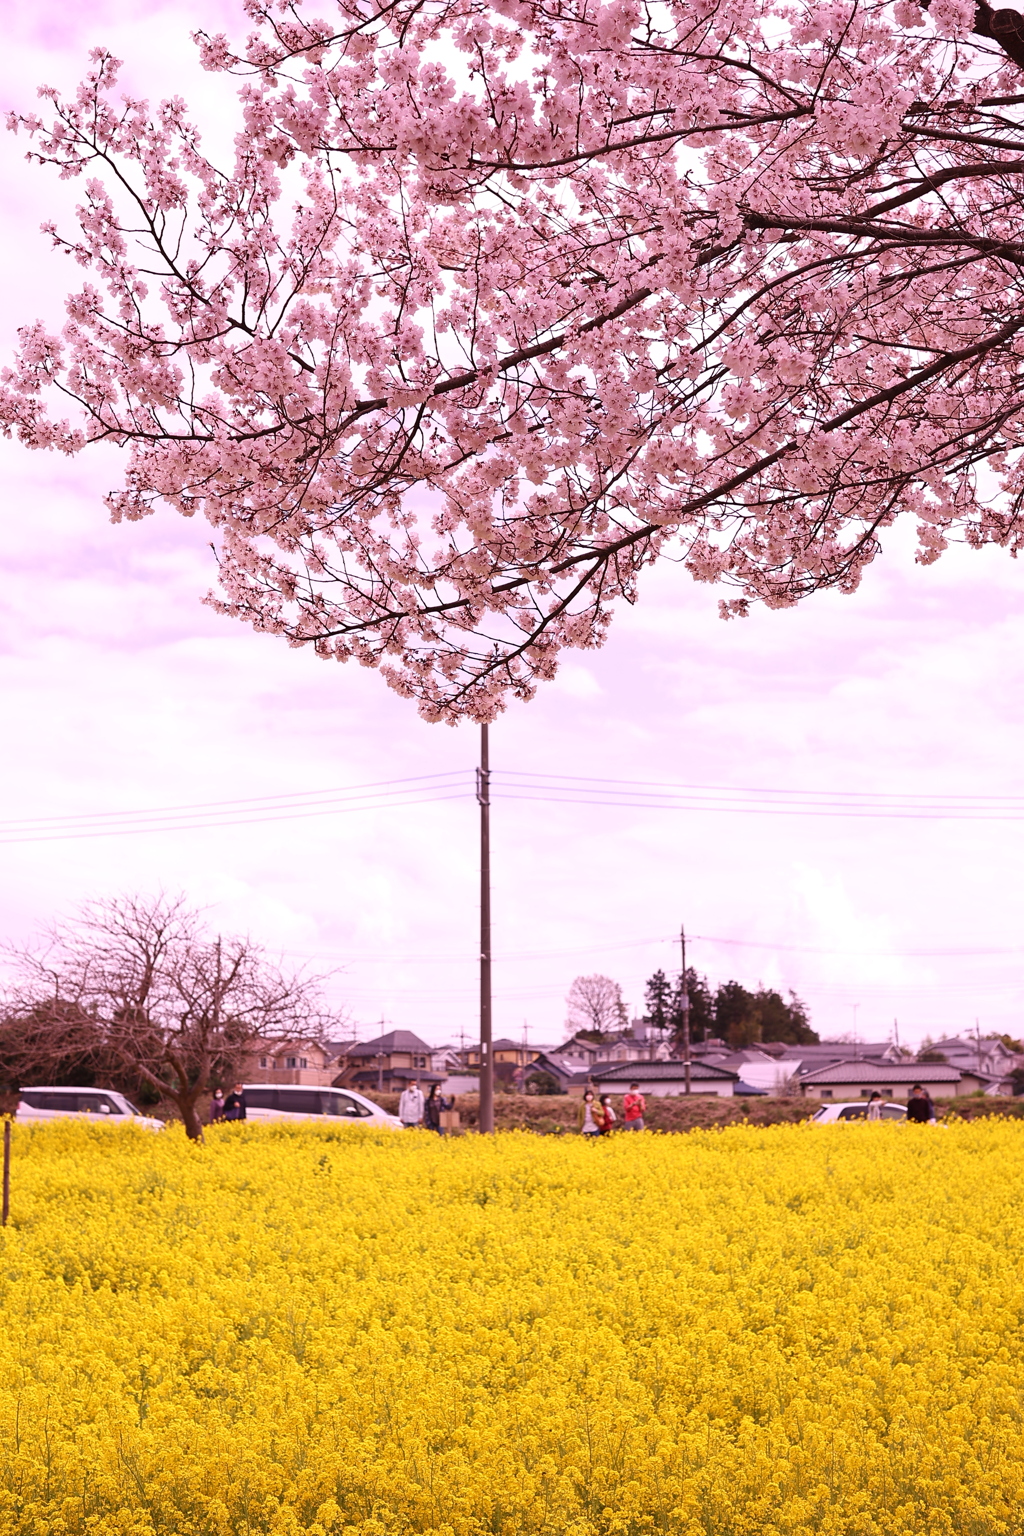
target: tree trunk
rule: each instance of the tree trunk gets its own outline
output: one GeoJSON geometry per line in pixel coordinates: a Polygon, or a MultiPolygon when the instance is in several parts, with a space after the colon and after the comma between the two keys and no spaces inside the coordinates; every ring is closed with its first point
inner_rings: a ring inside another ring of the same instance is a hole
{"type": "Polygon", "coordinates": [[[198,1095],[175,1096],[175,1100],[183,1121],[187,1136],[194,1141],[200,1142],[204,1139],[203,1134],[203,1127],[196,1104],[198,1095]]]}

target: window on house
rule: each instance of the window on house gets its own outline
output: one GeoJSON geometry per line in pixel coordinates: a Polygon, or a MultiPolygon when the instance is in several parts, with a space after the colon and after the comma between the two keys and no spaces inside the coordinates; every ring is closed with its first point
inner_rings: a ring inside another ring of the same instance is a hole
{"type": "Polygon", "coordinates": [[[425,1069],[427,1064],[425,1057],[415,1057],[415,1066],[421,1069],[425,1069]]]}
{"type": "Polygon", "coordinates": [[[820,1090],[820,1099],[829,1100],[833,1098],[833,1091],[829,1089],[824,1089],[820,1090]]]}
{"type": "Polygon", "coordinates": [[[266,1070],[268,1067],[268,1058],[265,1056],[261,1056],[259,1059],[259,1065],[260,1069],[266,1070]]]}
{"type": "Polygon", "coordinates": [[[303,1069],[307,1069],[308,1061],[307,1057],[289,1056],[286,1059],[286,1068],[290,1070],[303,1069]]]}

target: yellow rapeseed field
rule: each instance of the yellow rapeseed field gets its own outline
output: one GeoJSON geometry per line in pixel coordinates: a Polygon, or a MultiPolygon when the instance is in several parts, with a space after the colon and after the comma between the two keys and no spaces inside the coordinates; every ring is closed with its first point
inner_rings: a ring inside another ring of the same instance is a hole
{"type": "Polygon", "coordinates": [[[837,1533],[1024,1532],[1024,1125],[990,1122],[944,1128],[868,1124],[617,1137],[599,1144],[518,1134],[444,1141],[427,1134],[248,1125],[220,1128],[195,1148],[173,1129],[160,1135],[79,1124],[16,1128],[11,1225],[0,1238],[0,1533],[21,1536],[399,1536],[412,1531],[448,1536],[837,1533]]]}

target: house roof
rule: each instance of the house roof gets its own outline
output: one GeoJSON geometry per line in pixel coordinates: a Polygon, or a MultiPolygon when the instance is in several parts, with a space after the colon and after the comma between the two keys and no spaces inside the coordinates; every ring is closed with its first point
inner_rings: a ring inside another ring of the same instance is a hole
{"type": "Polygon", "coordinates": [[[578,1040],[576,1036],[571,1036],[560,1044],[552,1048],[552,1053],[560,1055],[578,1055],[582,1052],[595,1052],[598,1048],[598,1042],[578,1040]]]}
{"type": "Polygon", "coordinates": [[[780,1053],[772,1052],[779,1059],[799,1058],[803,1059],[832,1060],[858,1059],[877,1060],[884,1056],[891,1048],[891,1042],[877,1042],[826,1041],[815,1044],[786,1044],[780,1053]]]}
{"type": "Polygon", "coordinates": [[[803,1084],[887,1083],[892,1084],[939,1082],[950,1083],[960,1081],[962,1074],[959,1068],[943,1063],[919,1063],[893,1064],[859,1060],[849,1060],[836,1063],[802,1075],[799,1081],[803,1084]]]}
{"type": "Polygon", "coordinates": [[[426,1084],[435,1082],[440,1083],[445,1080],[445,1074],[425,1070],[406,1067],[400,1068],[384,1068],[380,1072],[374,1066],[354,1073],[354,1081],[356,1085],[373,1087],[380,1079],[384,1084],[395,1083],[405,1084],[414,1081],[426,1084]]]}
{"type": "Polygon", "coordinates": [[[527,1070],[550,1071],[568,1078],[574,1074],[576,1068],[568,1065],[556,1055],[550,1052],[540,1051],[538,1055],[532,1062],[527,1064],[527,1070]]]}
{"type": "Polygon", "coordinates": [[[503,1038],[492,1041],[492,1051],[500,1049],[508,1050],[511,1049],[517,1050],[524,1049],[529,1049],[529,1047],[525,1047],[521,1041],[518,1042],[511,1039],[503,1038]]]}
{"type": "Polygon", "coordinates": [[[344,1053],[351,1056],[374,1055],[385,1055],[397,1052],[429,1053],[432,1049],[410,1030],[393,1030],[375,1039],[365,1042],[350,1043],[344,1047],[344,1053]]]}
{"type": "MultiPolygon", "coordinates": [[[[594,1068],[589,1075],[595,1082],[626,1081],[645,1079],[651,1081],[685,1081],[685,1063],[677,1060],[665,1061],[646,1061],[619,1063],[594,1068]]],[[[691,1081],[738,1080],[738,1073],[724,1068],[695,1060],[690,1063],[691,1081]]]]}
{"type": "Polygon", "coordinates": [[[1000,1039],[983,1038],[979,1041],[954,1037],[947,1037],[934,1043],[927,1049],[937,1051],[954,1051],[958,1053],[969,1053],[976,1058],[979,1052],[984,1055],[998,1051],[1011,1058],[1014,1054],[1000,1039]]]}

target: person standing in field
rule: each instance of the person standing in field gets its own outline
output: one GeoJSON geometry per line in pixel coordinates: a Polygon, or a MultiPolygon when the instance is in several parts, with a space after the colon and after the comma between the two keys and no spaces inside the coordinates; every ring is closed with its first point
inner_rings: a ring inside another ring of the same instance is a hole
{"type": "Polygon", "coordinates": [[[598,1125],[600,1134],[609,1135],[612,1131],[617,1119],[609,1094],[602,1094],[600,1098],[599,1105],[595,1115],[598,1125]]]}
{"type": "Polygon", "coordinates": [[[630,1083],[629,1090],[623,1100],[623,1125],[625,1129],[644,1131],[645,1125],[644,1117],[646,1108],[644,1095],[640,1092],[638,1083],[630,1083]]]}
{"type": "Polygon", "coordinates": [[[594,1094],[591,1089],[587,1089],[584,1094],[580,1106],[578,1118],[578,1128],[584,1137],[593,1138],[598,1136],[602,1131],[595,1112],[594,1094]]]}
{"type": "Polygon", "coordinates": [[[211,1103],[211,1123],[216,1123],[222,1120],[224,1116],[225,1101],[223,1090],[219,1087],[213,1091],[211,1103]]]}
{"type": "Polygon", "coordinates": [[[223,1117],[224,1121],[244,1121],[247,1117],[247,1107],[243,1083],[236,1083],[231,1092],[224,1101],[223,1117]]]}
{"type": "Polygon", "coordinates": [[[912,1087],[910,1096],[908,1100],[906,1117],[908,1121],[916,1123],[927,1123],[933,1113],[930,1101],[926,1095],[921,1084],[917,1083],[912,1087]]]}
{"type": "Polygon", "coordinates": [[[418,1083],[415,1079],[412,1083],[408,1084],[400,1097],[399,1104],[399,1117],[405,1127],[410,1128],[417,1126],[422,1122],[424,1111],[424,1098],[418,1083]]]}
{"type": "Polygon", "coordinates": [[[880,1121],[881,1117],[882,1099],[880,1093],[874,1091],[869,1098],[866,1118],[870,1121],[880,1121]]]}
{"type": "Polygon", "coordinates": [[[441,1112],[446,1107],[444,1099],[438,1094],[438,1083],[432,1083],[423,1107],[424,1123],[427,1129],[441,1134],[441,1112]]]}

